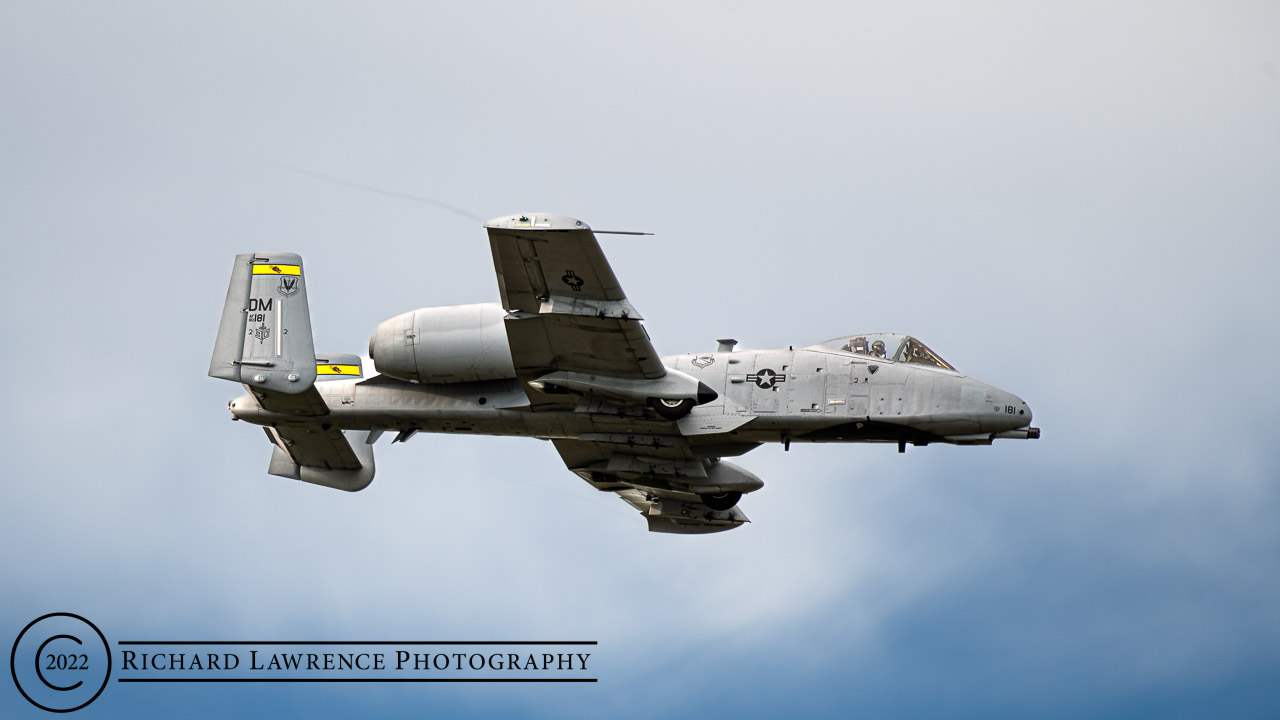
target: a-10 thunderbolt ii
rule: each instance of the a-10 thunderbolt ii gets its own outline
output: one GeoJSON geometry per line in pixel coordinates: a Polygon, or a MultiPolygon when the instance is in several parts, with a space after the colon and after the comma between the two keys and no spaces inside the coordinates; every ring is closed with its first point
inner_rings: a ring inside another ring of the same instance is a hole
{"type": "Polygon", "coordinates": [[[1017,396],[963,375],[918,339],[900,334],[861,332],[799,349],[735,350],[735,340],[720,340],[716,351],[660,357],[587,224],[571,218],[540,213],[497,218],[486,224],[502,303],[422,308],[379,323],[368,346],[376,374],[368,375],[359,355],[314,352],[302,258],[284,251],[241,254],[235,262],[208,375],[244,384],[248,391],[228,404],[234,418],[262,426],[273,447],[268,473],[351,492],[368,487],[374,475],[373,444],[387,432],[401,442],[420,432],[529,436],[551,440],[569,469],[598,490],[615,492],[644,516],[651,531],[694,534],[729,530],[749,521],[738,505],[743,495],[761,489],[763,480],[728,460],[769,442],[876,442],[885,443],[987,445],[1000,438],[1038,438],[1029,406],[1017,396]]]}

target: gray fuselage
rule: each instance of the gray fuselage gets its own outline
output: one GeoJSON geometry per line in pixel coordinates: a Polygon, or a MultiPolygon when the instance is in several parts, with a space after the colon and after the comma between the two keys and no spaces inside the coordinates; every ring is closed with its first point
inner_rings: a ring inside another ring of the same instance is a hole
{"type": "MultiPolygon", "coordinates": [[[[764,442],[869,442],[987,444],[997,437],[1033,437],[1031,410],[1019,397],[950,370],[815,346],[799,350],[752,350],[665,356],[664,366],[692,375],[719,395],[679,421],[663,420],[644,408],[583,396],[558,406],[533,405],[517,379],[431,384],[400,380],[383,375],[362,379],[335,379],[315,384],[329,409],[325,422],[340,429],[407,431],[568,438],[600,433],[685,436],[692,446],[708,446],[709,454],[734,456],[764,442]]],[[[233,400],[229,406],[236,419],[276,427],[314,423],[315,419],[265,411],[250,392],[233,400]]]]}

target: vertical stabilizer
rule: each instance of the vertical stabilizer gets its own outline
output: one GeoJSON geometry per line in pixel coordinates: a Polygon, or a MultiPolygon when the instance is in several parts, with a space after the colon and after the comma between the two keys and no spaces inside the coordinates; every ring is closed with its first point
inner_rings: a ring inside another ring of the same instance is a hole
{"type": "Polygon", "coordinates": [[[280,252],[263,252],[238,255],[235,261],[209,371],[210,376],[288,394],[301,393],[313,386],[316,376],[316,365],[302,261],[299,255],[280,252]]]}

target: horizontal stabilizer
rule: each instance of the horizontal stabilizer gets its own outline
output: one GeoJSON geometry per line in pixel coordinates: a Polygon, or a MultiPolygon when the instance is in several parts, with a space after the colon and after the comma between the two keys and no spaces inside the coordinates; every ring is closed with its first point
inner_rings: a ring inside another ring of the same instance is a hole
{"type": "Polygon", "coordinates": [[[367,443],[368,431],[341,430],[323,425],[300,427],[266,428],[275,445],[268,470],[270,474],[350,492],[362,490],[372,482],[375,470],[372,445],[367,443]]]}
{"type": "Polygon", "coordinates": [[[359,355],[347,353],[325,353],[316,355],[316,372],[318,381],[355,379],[362,377],[362,361],[359,355]]]}

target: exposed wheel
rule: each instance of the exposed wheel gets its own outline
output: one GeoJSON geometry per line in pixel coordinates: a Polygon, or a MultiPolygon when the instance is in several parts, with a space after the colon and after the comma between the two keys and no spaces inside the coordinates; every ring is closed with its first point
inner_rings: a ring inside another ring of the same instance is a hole
{"type": "Polygon", "coordinates": [[[690,399],[668,400],[669,399],[650,398],[648,403],[660,417],[670,420],[677,420],[689,414],[694,406],[694,400],[690,399]]]}
{"type": "Polygon", "coordinates": [[[715,495],[700,495],[701,502],[713,510],[720,511],[728,510],[735,506],[740,500],[742,496],[742,492],[728,492],[715,495]]]}

